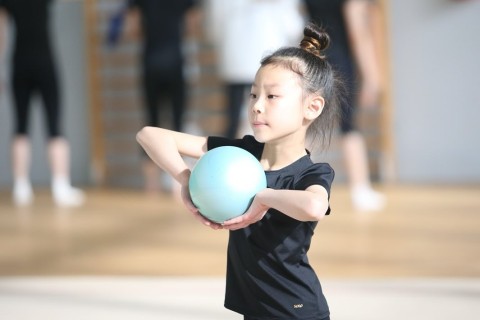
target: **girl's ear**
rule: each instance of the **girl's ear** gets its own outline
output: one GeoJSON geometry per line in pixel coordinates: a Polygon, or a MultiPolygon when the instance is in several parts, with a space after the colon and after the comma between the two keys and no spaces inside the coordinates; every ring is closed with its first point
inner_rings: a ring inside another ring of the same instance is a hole
{"type": "Polygon", "coordinates": [[[317,118],[322,112],[325,104],[325,101],[323,97],[319,95],[317,95],[310,98],[307,105],[305,109],[305,118],[309,120],[313,120],[317,118]]]}

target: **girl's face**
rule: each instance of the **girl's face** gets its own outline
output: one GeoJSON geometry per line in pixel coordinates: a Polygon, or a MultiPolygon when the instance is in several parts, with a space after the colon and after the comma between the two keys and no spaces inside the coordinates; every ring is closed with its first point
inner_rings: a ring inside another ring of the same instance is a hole
{"type": "Polygon", "coordinates": [[[299,76],[295,73],[285,68],[273,65],[267,65],[259,69],[256,75],[254,83],[251,90],[249,106],[249,119],[255,138],[260,142],[267,142],[283,140],[294,136],[304,138],[306,131],[306,127],[304,115],[304,104],[303,93],[299,76]]]}

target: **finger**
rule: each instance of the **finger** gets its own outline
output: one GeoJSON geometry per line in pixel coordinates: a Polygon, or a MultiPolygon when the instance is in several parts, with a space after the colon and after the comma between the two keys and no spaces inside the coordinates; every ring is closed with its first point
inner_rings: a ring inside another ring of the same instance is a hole
{"type": "Polygon", "coordinates": [[[224,229],[222,225],[218,224],[211,224],[210,227],[215,230],[217,230],[224,229]]]}
{"type": "Polygon", "coordinates": [[[201,223],[205,225],[210,226],[211,222],[200,214],[197,210],[195,213],[194,211],[194,214],[195,218],[201,222],[201,223]]]}
{"type": "Polygon", "coordinates": [[[210,227],[215,230],[222,229],[223,229],[223,226],[220,224],[212,221],[206,218],[197,210],[195,213],[196,218],[203,224],[206,226],[210,227]]]}
{"type": "Polygon", "coordinates": [[[223,224],[225,226],[233,225],[236,224],[241,223],[248,219],[248,215],[244,215],[237,217],[224,221],[223,224]]]}
{"type": "Polygon", "coordinates": [[[198,208],[193,205],[192,205],[188,203],[187,202],[187,206],[188,210],[192,212],[193,213],[197,213],[199,212],[198,208]]]}
{"type": "Polygon", "coordinates": [[[193,203],[190,198],[188,198],[183,195],[182,194],[182,199],[184,203],[188,209],[190,211],[194,212],[198,211],[198,209],[193,203]]]}
{"type": "Polygon", "coordinates": [[[224,226],[224,230],[225,229],[232,231],[238,230],[246,227],[248,225],[241,223],[238,224],[226,226],[224,226]]]}

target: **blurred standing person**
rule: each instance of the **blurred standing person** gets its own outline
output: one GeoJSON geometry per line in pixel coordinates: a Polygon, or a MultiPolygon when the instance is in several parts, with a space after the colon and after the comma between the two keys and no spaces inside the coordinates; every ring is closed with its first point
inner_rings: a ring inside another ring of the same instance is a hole
{"type": "Polygon", "coordinates": [[[326,50],[327,59],[337,69],[344,80],[347,92],[347,96],[342,106],[343,114],[340,127],[342,136],[342,148],[351,191],[352,202],[355,209],[359,211],[376,211],[382,209],[386,203],[383,195],[372,189],[368,164],[368,158],[365,141],[355,124],[356,105],[365,108],[373,108],[378,106],[381,89],[380,75],[378,58],[375,51],[374,34],[371,24],[372,20],[371,13],[375,0],[304,0],[308,14],[314,22],[326,28],[332,39],[331,46],[326,50]]]}
{"type": "Polygon", "coordinates": [[[237,138],[241,121],[240,116],[246,95],[251,86],[262,57],[283,46],[297,45],[301,39],[304,23],[303,16],[300,11],[301,3],[297,0],[237,0],[233,1],[217,0],[205,0],[205,9],[207,32],[208,37],[217,49],[218,65],[220,78],[224,81],[227,100],[227,108],[228,122],[224,135],[229,138],[237,138]]]}
{"type": "Polygon", "coordinates": [[[84,201],[84,192],[72,186],[70,180],[70,157],[69,144],[63,136],[61,129],[61,112],[60,91],[58,82],[56,61],[52,50],[50,30],[50,6],[53,0],[0,0],[0,8],[10,19],[15,28],[15,32],[10,86],[12,87],[12,92],[15,120],[15,130],[11,149],[12,157],[13,187],[13,200],[16,205],[23,206],[32,203],[34,196],[29,175],[31,156],[31,148],[28,130],[31,100],[36,93],[42,98],[45,114],[48,136],[48,154],[51,173],[51,189],[54,202],[60,206],[80,206],[84,201]]]}
{"type": "MultiPolygon", "coordinates": [[[[197,26],[199,19],[199,12],[196,0],[180,0],[170,1],[148,0],[127,0],[126,31],[129,36],[138,36],[142,38],[143,46],[141,58],[142,86],[145,111],[145,125],[152,126],[159,126],[159,112],[165,103],[170,103],[173,116],[173,130],[182,131],[183,119],[186,102],[186,83],[184,75],[185,68],[183,48],[185,36],[192,33],[197,26]]],[[[145,188],[147,192],[156,193],[159,187],[158,167],[145,155],[142,166],[144,177],[145,188]]]]}

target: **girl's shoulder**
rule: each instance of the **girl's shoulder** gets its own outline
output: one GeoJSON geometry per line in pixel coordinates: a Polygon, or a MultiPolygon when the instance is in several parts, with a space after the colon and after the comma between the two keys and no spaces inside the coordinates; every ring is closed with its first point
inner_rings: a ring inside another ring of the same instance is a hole
{"type": "Polygon", "coordinates": [[[333,168],[328,163],[322,162],[313,162],[308,155],[304,157],[309,160],[304,162],[304,165],[296,172],[295,177],[295,189],[299,190],[303,190],[307,189],[310,185],[320,185],[324,187],[329,194],[335,176],[335,172],[333,168]]]}

